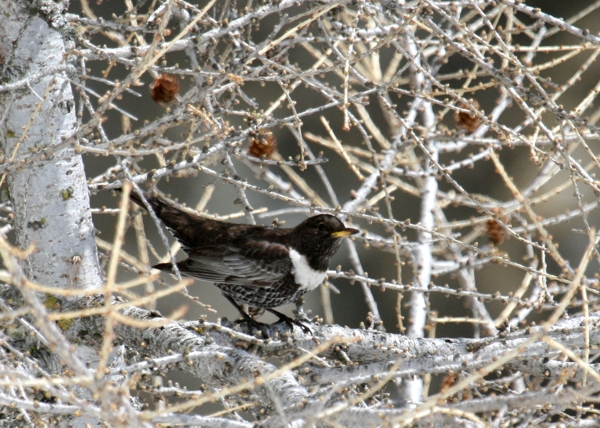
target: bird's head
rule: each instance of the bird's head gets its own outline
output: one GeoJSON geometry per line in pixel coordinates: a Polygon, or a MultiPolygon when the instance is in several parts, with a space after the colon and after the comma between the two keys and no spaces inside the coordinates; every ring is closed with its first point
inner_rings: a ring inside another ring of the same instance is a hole
{"type": "Polygon", "coordinates": [[[330,260],[340,246],[342,238],[358,233],[358,229],[347,228],[342,221],[335,216],[326,214],[314,216],[309,218],[295,227],[291,244],[300,252],[308,256],[312,260],[311,265],[316,268],[323,270],[327,269],[330,260]]]}

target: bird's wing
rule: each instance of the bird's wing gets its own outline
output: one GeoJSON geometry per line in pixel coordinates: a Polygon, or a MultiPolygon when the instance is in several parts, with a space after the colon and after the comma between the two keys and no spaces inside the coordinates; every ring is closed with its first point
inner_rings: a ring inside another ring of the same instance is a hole
{"type": "Polygon", "coordinates": [[[188,253],[189,258],[177,264],[182,274],[200,279],[217,283],[225,283],[233,285],[254,286],[272,286],[274,282],[278,281],[284,276],[291,272],[291,266],[288,249],[284,245],[261,241],[253,243],[248,243],[241,248],[234,246],[212,246],[197,248],[188,253]]]}

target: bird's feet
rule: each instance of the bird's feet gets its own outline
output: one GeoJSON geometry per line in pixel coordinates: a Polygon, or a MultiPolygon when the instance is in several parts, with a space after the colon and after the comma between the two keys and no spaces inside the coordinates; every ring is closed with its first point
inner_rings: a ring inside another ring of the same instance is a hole
{"type": "Polygon", "coordinates": [[[291,318],[282,313],[272,309],[265,309],[275,315],[279,318],[278,323],[285,323],[293,332],[293,326],[297,326],[302,329],[305,334],[314,335],[312,329],[302,322],[296,319],[291,318]]]}
{"type": "Polygon", "coordinates": [[[273,309],[265,308],[265,309],[279,318],[278,322],[271,325],[258,322],[246,313],[242,308],[234,299],[226,294],[223,295],[234,305],[242,317],[242,319],[237,322],[244,322],[248,325],[251,335],[254,335],[260,331],[264,339],[273,337],[274,333],[279,330],[277,324],[284,323],[293,333],[293,327],[296,326],[300,327],[305,334],[313,335],[313,330],[299,320],[293,319],[273,309]]]}
{"type": "Polygon", "coordinates": [[[248,334],[255,336],[260,332],[260,337],[264,339],[271,338],[273,337],[274,333],[270,325],[265,323],[258,322],[250,317],[244,318],[237,320],[236,323],[240,324],[245,323],[248,330],[248,334]]]}
{"type": "Polygon", "coordinates": [[[314,334],[311,328],[299,320],[293,319],[281,313],[267,309],[275,315],[279,317],[278,321],[272,324],[261,323],[248,316],[236,321],[236,323],[246,325],[248,330],[248,334],[255,336],[260,332],[260,337],[264,339],[272,338],[279,334],[280,336],[289,332],[293,332],[295,326],[299,327],[305,334],[314,335],[314,334]]]}

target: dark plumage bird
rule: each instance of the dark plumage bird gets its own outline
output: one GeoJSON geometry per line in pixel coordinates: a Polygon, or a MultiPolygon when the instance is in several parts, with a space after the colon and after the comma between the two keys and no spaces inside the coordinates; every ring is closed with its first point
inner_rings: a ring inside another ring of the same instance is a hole
{"type": "MultiPolygon", "coordinates": [[[[240,303],[264,309],[276,315],[289,325],[294,324],[299,326],[305,331],[311,331],[305,325],[272,309],[294,301],[323,282],[331,259],[340,246],[343,238],[359,232],[355,229],[347,228],[336,216],[323,214],[308,218],[297,226],[289,229],[229,223],[205,218],[192,212],[180,209],[155,196],[144,193],[144,197],[154,212],[180,243],[188,258],[176,264],[182,275],[213,282],[247,321],[265,332],[264,325],[255,321],[242,310],[240,303]]],[[[152,267],[173,273],[173,264],[161,263],[152,267]]],[[[148,208],[137,193],[131,192],[131,199],[143,208],[148,208]]]]}

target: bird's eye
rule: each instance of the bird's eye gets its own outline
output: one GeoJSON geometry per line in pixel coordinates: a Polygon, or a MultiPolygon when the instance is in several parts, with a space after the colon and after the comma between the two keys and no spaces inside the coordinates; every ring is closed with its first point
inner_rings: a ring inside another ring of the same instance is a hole
{"type": "Polygon", "coordinates": [[[327,229],[325,224],[324,223],[320,223],[317,228],[318,228],[318,231],[323,232],[325,232],[327,229]]]}

